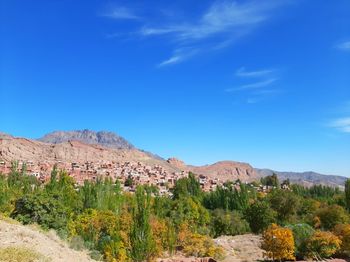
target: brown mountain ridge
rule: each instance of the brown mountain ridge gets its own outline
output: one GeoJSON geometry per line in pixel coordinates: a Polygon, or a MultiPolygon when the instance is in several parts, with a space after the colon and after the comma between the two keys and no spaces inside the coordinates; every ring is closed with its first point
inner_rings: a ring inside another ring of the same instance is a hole
{"type": "MultiPolygon", "coordinates": [[[[86,130],[66,131],[56,131],[48,134],[43,137],[36,140],[21,138],[17,138],[7,134],[0,132],[0,161],[5,161],[9,162],[14,160],[47,163],[64,162],[68,163],[77,162],[116,162],[137,161],[149,165],[159,165],[170,172],[191,171],[199,175],[204,175],[212,179],[216,178],[223,181],[240,179],[242,181],[250,181],[257,180],[261,177],[268,175],[275,171],[264,169],[257,169],[246,163],[231,161],[220,161],[211,165],[197,166],[187,165],[181,160],[174,158],[170,158],[165,160],[154,154],[138,149],[125,139],[115,133],[103,131],[96,132],[85,129],[86,130]]],[[[339,176],[327,176],[312,172],[305,173],[287,172],[275,172],[283,179],[289,179],[293,182],[309,186],[315,184],[319,184],[335,186],[343,186],[346,178],[339,176]]]]}

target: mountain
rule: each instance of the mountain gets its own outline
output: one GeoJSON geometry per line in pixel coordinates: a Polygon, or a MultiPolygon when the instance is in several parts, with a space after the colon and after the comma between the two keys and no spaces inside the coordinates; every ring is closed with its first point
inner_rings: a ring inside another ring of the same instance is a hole
{"type": "Polygon", "coordinates": [[[122,137],[112,132],[102,131],[97,132],[85,129],[86,130],[66,131],[55,131],[48,134],[37,140],[46,143],[57,144],[70,141],[79,141],[86,144],[97,144],[105,147],[119,149],[132,149],[135,147],[122,137]]]}
{"type": "Polygon", "coordinates": [[[344,184],[347,179],[346,177],[331,175],[325,175],[310,171],[306,172],[284,172],[276,171],[268,169],[256,169],[255,170],[259,177],[264,177],[270,175],[274,173],[278,176],[279,180],[282,181],[288,179],[291,181],[289,182],[300,184],[308,187],[316,184],[337,187],[343,188],[344,184]]]}
{"type": "Polygon", "coordinates": [[[14,160],[25,161],[30,161],[47,165],[47,169],[58,161],[67,165],[74,162],[123,162],[134,161],[153,166],[157,165],[162,167],[169,172],[190,171],[199,175],[204,175],[212,179],[219,179],[222,181],[239,179],[242,181],[250,181],[257,180],[274,172],[278,175],[280,180],[289,179],[292,183],[296,183],[308,186],[318,184],[343,187],[344,183],[347,178],[339,176],[328,175],[324,175],[313,172],[306,172],[302,173],[292,172],[280,172],[267,169],[262,169],[254,168],[247,163],[231,161],[220,161],[210,165],[198,166],[188,165],[179,159],[173,158],[165,160],[157,155],[149,152],[138,149],[125,139],[111,132],[101,131],[97,132],[86,130],[68,131],[56,131],[48,134],[38,140],[34,140],[23,138],[19,138],[0,132],[0,160],[10,162],[14,160]]]}
{"type": "Polygon", "coordinates": [[[133,147],[133,148],[120,149],[108,147],[97,144],[89,144],[74,140],[70,140],[66,142],[56,143],[48,143],[30,139],[7,136],[8,137],[0,138],[0,160],[10,163],[12,161],[21,161],[39,163],[49,166],[59,162],[67,165],[68,167],[70,163],[76,162],[80,163],[89,162],[101,163],[110,162],[127,162],[132,161],[137,162],[141,162],[147,165],[160,165],[169,171],[178,171],[178,170],[163,160],[158,159],[133,147]]]}
{"type": "Polygon", "coordinates": [[[0,139],[13,138],[12,136],[3,132],[0,132],[0,139]]]}
{"type": "Polygon", "coordinates": [[[226,181],[228,180],[233,181],[239,179],[243,181],[252,181],[257,179],[258,177],[253,167],[246,163],[231,161],[220,161],[213,164],[201,166],[197,166],[187,165],[182,161],[176,158],[170,158],[166,161],[173,166],[181,170],[190,171],[198,175],[203,175],[208,177],[211,179],[218,179],[222,181],[226,181]]]}
{"type": "Polygon", "coordinates": [[[207,176],[212,179],[217,178],[221,180],[221,181],[230,180],[230,181],[239,179],[242,181],[246,181],[248,182],[256,180],[258,178],[257,174],[252,166],[247,163],[238,162],[232,161],[220,161],[211,165],[197,166],[187,166],[193,173],[200,174],[207,176]]]}

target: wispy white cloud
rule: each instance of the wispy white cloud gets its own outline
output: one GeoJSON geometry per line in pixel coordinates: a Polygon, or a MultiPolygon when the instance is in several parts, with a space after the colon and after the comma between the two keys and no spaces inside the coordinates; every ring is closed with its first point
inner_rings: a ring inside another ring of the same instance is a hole
{"type": "Polygon", "coordinates": [[[101,14],[101,16],[102,16],[114,19],[125,19],[129,20],[136,19],[140,19],[140,17],[134,14],[133,11],[125,7],[115,7],[110,10],[101,14]]]}
{"type": "Polygon", "coordinates": [[[350,51],[350,41],[345,41],[347,42],[343,42],[337,45],[336,44],[336,48],[337,48],[344,51],[350,51]]]}
{"type": "Polygon", "coordinates": [[[192,48],[179,48],[174,51],[172,56],[158,64],[158,67],[161,67],[173,64],[179,63],[189,58],[199,52],[199,50],[192,48]]]}
{"type": "Polygon", "coordinates": [[[350,133],[350,117],[346,117],[342,118],[339,118],[335,120],[330,123],[330,126],[335,128],[342,132],[349,133],[350,133]]]}
{"type": "Polygon", "coordinates": [[[254,104],[259,103],[278,94],[282,92],[281,89],[276,87],[275,84],[279,79],[276,74],[277,70],[273,69],[264,69],[254,70],[248,71],[245,67],[241,67],[235,71],[235,76],[241,80],[247,81],[248,79],[251,83],[242,84],[233,88],[229,88],[224,91],[229,92],[234,92],[241,93],[241,96],[245,97],[246,104],[254,104]],[[250,81],[254,80],[254,82],[250,81]]]}
{"type": "MultiPolygon", "coordinates": [[[[231,45],[237,39],[245,35],[272,17],[274,10],[290,1],[284,0],[277,1],[275,0],[268,0],[262,1],[252,0],[243,2],[224,0],[226,1],[215,1],[196,21],[184,21],[180,23],[165,23],[162,25],[144,25],[139,32],[140,35],[149,37],[154,36],[166,35],[175,41],[175,49],[183,47],[201,49],[203,42],[210,40],[211,46],[209,47],[206,45],[205,49],[211,51],[224,48],[231,45]]],[[[177,59],[170,59],[166,61],[184,61],[177,59]]],[[[174,63],[165,63],[169,65],[174,63]]]]}
{"type": "Polygon", "coordinates": [[[244,90],[248,90],[260,88],[269,86],[271,85],[279,79],[276,78],[268,78],[270,79],[260,81],[258,82],[253,83],[244,85],[238,87],[226,89],[227,92],[239,91],[244,90]]]}
{"type": "Polygon", "coordinates": [[[274,70],[268,69],[253,71],[248,71],[244,68],[246,67],[241,67],[236,71],[235,75],[239,77],[245,77],[250,78],[260,77],[264,76],[269,75],[274,72],[274,70]]]}
{"type": "Polygon", "coordinates": [[[151,35],[168,34],[174,34],[178,40],[197,40],[211,37],[217,34],[224,33],[230,34],[235,33],[235,30],[242,30],[250,28],[263,22],[268,19],[272,10],[280,6],[283,1],[251,1],[244,3],[240,3],[233,1],[218,1],[211,6],[207,12],[205,12],[199,20],[193,23],[189,23],[185,22],[180,24],[175,24],[158,27],[145,27],[141,30],[141,34],[149,36],[151,35]]]}

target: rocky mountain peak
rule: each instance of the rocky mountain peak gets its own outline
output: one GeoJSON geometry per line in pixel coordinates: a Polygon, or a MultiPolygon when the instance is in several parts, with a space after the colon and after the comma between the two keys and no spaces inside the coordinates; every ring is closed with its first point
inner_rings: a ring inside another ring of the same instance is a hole
{"type": "Polygon", "coordinates": [[[97,144],[106,147],[117,149],[132,149],[135,147],[122,137],[112,132],[104,131],[100,131],[96,132],[88,129],[83,130],[67,131],[55,131],[47,134],[41,138],[38,139],[39,141],[47,143],[57,144],[69,141],[78,141],[82,142],[86,144],[97,144]]]}

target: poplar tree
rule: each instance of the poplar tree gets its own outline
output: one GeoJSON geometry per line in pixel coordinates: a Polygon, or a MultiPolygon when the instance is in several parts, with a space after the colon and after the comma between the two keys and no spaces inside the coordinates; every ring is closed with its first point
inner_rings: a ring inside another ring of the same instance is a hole
{"type": "Polygon", "coordinates": [[[347,179],[346,183],[345,181],[345,200],[347,209],[350,211],[350,179],[347,179]]]}
{"type": "Polygon", "coordinates": [[[146,192],[146,191],[143,187],[139,186],[136,191],[135,195],[136,199],[136,204],[133,209],[133,222],[130,235],[131,248],[131,254],[133,261],[146,261],[150,259],[154,254],[155,247],[155,243],[152,234],[151,227],[149,222],[151,205],[151,197],[150,192],[146,192]]]}

